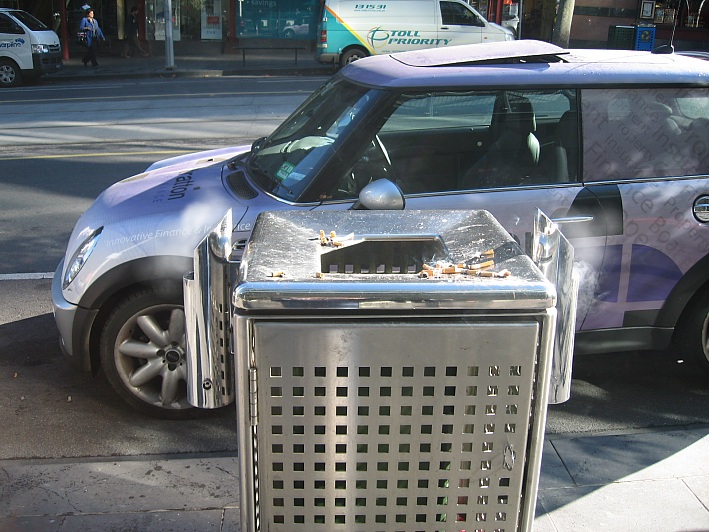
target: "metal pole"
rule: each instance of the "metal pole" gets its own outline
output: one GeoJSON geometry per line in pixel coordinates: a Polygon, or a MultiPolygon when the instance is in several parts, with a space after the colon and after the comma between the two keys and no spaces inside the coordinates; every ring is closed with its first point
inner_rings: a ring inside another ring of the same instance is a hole
{"type": "Polygon", "coordinates": [[[173,31],[172,18],[172,5],[171,0],[164,0],[165,40],[165,70],[172,70],[175,68],[174,57],[173,31]]]}
{"type": "Polygon", "coordinates": [[[516,39],[522,39],[522,28],[523,24],[524,12],[523,0],[519,0],[518,15],[519,21],[518,23],[516,39]]]}

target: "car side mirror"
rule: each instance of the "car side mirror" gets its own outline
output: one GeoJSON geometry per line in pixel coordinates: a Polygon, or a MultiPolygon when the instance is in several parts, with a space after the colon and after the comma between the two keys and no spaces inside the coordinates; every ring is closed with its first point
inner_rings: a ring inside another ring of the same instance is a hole
{"type": "Polygon", "coordinates": [[[360,191],[359,198],[351,208],[353,210],[404,210],[405,206],[405,198],[401,189],[393,182],[387,179],[379,179],[368,184],[360,191]]]}

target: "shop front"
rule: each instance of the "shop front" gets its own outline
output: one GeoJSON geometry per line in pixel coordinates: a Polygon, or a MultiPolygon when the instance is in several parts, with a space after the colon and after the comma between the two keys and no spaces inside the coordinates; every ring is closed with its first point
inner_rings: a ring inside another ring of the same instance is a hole
{"type": "Polygon", "coordinates": [[[640,19],[644,22],[654,24],[656,28],[656,39],[664,43],[672,42],[677,50],[709,50],[709,4],[702,0],[670,0],[662,2],[656,2],[652,0],[641,0],[640,19]]]}

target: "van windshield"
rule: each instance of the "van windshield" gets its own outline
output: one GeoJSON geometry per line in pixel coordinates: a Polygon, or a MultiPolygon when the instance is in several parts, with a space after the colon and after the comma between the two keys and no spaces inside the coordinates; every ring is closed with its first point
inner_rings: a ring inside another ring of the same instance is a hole
{"type": "Polygon", "coordinates": [[[46,25],[30,14],[24,11],[16,10],[18,11],[12,11],[11,15],[24,24],[29,30],[34,31],[45,31],[49,29],[46,25]]]}
{"type": "Polygon", "coordinates": [[[250,174],[263,189],[285,200],[296,201],[308,187],[320,168],[329,160],[358,121],[374,96],[370,89],[347,82],[341,78],[337,77],[328,82],[295,111],[271,136],[255,145],[247,162],[250,174]]]}

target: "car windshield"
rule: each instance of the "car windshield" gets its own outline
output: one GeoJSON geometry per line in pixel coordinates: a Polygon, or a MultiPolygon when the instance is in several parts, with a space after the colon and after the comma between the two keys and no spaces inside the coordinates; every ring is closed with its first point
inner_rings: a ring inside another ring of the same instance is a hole
{"type": "Polygon", "coordinates": [[[17,19],[21,21],[26,27],[32,31],[45,31],[49,29],[48,27],[36,18],[28,13],[23,11],[12,11],[12,15],[17,19]]]}
{"type": "Polygon", "coordinates": [[[371,89],[350,83],[336,76],[315,93],[288,118],[271,136],[255,144],[247,163],[251,175],[262,188],[285,200],[296,201],[308,187],[317,173],[336,151],[343,140],[356,124],[373,97],[371,89]]]}

